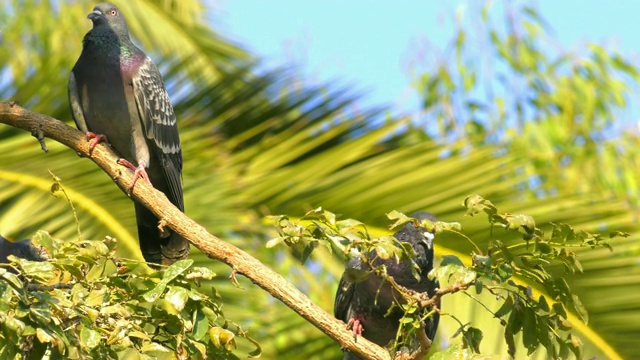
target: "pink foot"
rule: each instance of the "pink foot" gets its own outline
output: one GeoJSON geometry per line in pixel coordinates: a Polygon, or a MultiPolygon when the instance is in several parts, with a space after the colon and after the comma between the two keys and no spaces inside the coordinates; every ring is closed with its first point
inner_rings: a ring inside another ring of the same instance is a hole
{"type": "Polygon", "coordinates": [[[351,318],[347,324],[347,328],[352,330],[354,334],[354,339],[358,336],[362,336],[362,334],[364,330],[360,320],[353,318],[351,318]]]}
{"type": "Polygon", "coordinates": [[[118,159],[118,164],[122,165],[128,168],[133,171],[134,171],[133,180],[130,186],[128,187],[127,192],[130,194],[132,190],[138,179],[143,178],[151,185],[151,182],[145,169],[142,165],[137,167],[127,160],[122,158],[118,159]]]}
{"type": "Polygon", "coordinates": [[[107,143],[108,142],[106,136],[102,134],[98,134],[88,131],[86,134],[86,138],[88,142],[90,140],[89,154],[91,155],[93,151],[93,150],[99,143],[103,142],[107,143]]]}

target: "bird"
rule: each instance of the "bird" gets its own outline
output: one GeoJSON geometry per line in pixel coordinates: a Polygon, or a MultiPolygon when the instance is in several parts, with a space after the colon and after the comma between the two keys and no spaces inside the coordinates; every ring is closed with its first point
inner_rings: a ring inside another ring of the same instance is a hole
{"type": "Polygon", "coordinates": [[[33,245],[30,239],[28,239],[12,242],[0,235],[0,263],[9,263],[8,256],[13,255],[17,257],[32,261],[44,261],[48,259],[48,256],[44,250],[33,245]]]}
{"type": "MultiPolygon", "coordinates": [[[[126,21],[119,8],[110,3],[104,2],[95,6],[87,18],[92,21],[94,27],[84,36],[82,51],[70,74],[68,85],[68,96],[72,115],[78,129],[86,134],[90,144],[90,153],[99,142],[106,141],[121,158],[118,162],[134,171],[134,178],[129,188],[129,192],[139,178],[143,178],[168,197],[172,204],[184,212],[184,204],[182,186],[182,153],[176,117],[167,91],[158,68],[149,57],[132,42],[126,21]]],[[[181,235],[169,229],[160,230],[158,218],[142,204],[134,202],[140,247],[144,259],[152,266],[169,265],[178,260],[187,258],[189,254],[189,244],[181,235]]]]}
{"type": "MultiPolygon", "coordinates": [[[[334,316],[343,321],[351,328],[355,336],[359,335],[383,347],[387,346],[395,340],[399,325],[400,319],[403,315],[402,310],[396,307],[389,311],[394,302],[400,301],[401,297],[387,282],[383,282],[376,274],[371,273],[363,279],[356,280],[349,272],[354,270],[359,271],[370,271],[369,266],[363,263],[358,255],[349,260],[347,267],[340,281],[336,294],[334,306],[334,316]]],[[[435,234],[424,228],[418,227],[411,222],[404,225],[394,236],[397,240],[411,244],[417,255],[413,261],[419,270],[419,280],[415,277],[411,270],[411,260],[402,260],[398,262],[392,257],[386,260],[379,257],[374,249],[366,257],[372,261],[372,266],[385,265],[387,274],[405,288],[419,292],[426,292],[431,298],[439,287],[438,281],[428,279],[427,274],[433,269],[434,253],[433,242],[435,234]]],[[[428,339],[433,340],[439,323],[439,315],[436,311],[428,320],[424,327],[428,339]]],[[[420,221],[427,220],[435,222],[436,218],[428,212],[420,211],[410,216],[420,221]]],[[[347,351],[343,359],[359,359],[361,358],[347,351]]]]}

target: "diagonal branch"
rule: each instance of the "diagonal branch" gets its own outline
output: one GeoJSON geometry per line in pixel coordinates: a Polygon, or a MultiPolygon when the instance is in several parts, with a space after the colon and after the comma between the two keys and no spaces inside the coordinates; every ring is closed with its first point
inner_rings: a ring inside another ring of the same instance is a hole
{"type": "MultiPolygon", "coordinates": [[[[370,359],[390,359],[389,352],[361,337],[355,339],[352,332],[346,329],[346,325],[326,312],[280,275],[244,251],[208,233],[206,229],[192,220],[170,203],[164,194],[156,190],[146,182],[137,182],[131,193],[131,197],[150,209],[167,226],[181,235],[209,257],[223,262],[231,267],[235,273],[241,274],[282,302],[312,324],[339,343],[344,348],[362,357],[370,359]]],[[[113,179],[123,192],[127,193],[128,187],[132,180],[132,172],[117,164],[117,155],[105,144],[98,145],[89,156],[89,144],[81,132],[54,118],[27,110],[15,104],[0,102],[0,122],[28,131],[37,138],[44,151],[44,137],[49,138],[59,142],[75,151],[82,157],[89,157],[113,179]]]]}

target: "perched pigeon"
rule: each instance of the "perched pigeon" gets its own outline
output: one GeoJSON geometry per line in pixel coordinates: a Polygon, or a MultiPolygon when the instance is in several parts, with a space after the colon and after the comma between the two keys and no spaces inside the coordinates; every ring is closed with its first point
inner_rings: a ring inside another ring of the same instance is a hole
{"type": "MultiPolygon", "coordinates": [[[[399,325],[399,321],[403,314],[401,310],[397,307],[388,314],[389,309],[395,301],[401,299],[401,295],[391,288],[387,282],[381,284],[381,279],[373,273],[360,282],[350,282],[349,270],[344,273],[337,291],[334,308],[334,315],[349,325],[357,335],[361,335],[367,339],[381,346],[386,346],[394,342],[399,325]]],[[[394,235],[398,240],[410,243],[417,254],[415,261],[419,268],[420,280],[416,279],[411,271],[412,264],[407,260],[399,263],[394,259],[383,260],[379,258],[373,261],[373,266],[386,265],[387,273],[399,284],[409,289],[421,292],[426,292],[432,297],[439,286],[437,280],[428,280],[427,275],[433,267],[434,252],[433,247],[434,235],[423,228],[416,228],[413,223],[408,223],[394,235]]],[[[425,325],[426,335],[433,341],[439,320],[437,312],[434,316],[430,317],[425,325]]],[[[361,262],[360,258],[354,257],[347,264],[348,269],[369,270],[367,266],[361,262]]],[[[425,212],[417,212],[411,216],[421,221],[427,219],[437,221],[432,214],[425,212]]],[[[361,359],[354,354],[346,353],[344,359],[361,359]]],[[[367,256],[370,260],[376,258],[375,250],[367,256]]]]}
{"type": "MultiPolygon", "coordinates": [[[[106,138],[112,147],[123,158],[119,162],[135,170],[133,186],[140,176],[147,179],[155,188],[164,193],[173,204],[184,212],[183,196],[181,183],[182,155],[176,119],[169,97],[158,69],[149,57],[132,43],[124,16],[117,7],[109,3],[99,3],[87,17],[93,22],[93,28],[84,36],[82,52],[70,75],[68,91],[70,105],[77,127],[93,139],[91,146],[106,138]]],[[[158,227],[159,219],[142,205],[136,202],[135,207],[141,251],[147,262],[168,265],[189,255],[189,243],[178,234],[168,229],[160,231],[158,227]]]]}
{"type": "Polygon", "coordinates": [[[12,242],[0,235],[0,263],[8,263],[8,256],[13,255],[17,257],[32,261],[45,261],[48,257],[45,251],[33,245],[29,239],[12,242]]]}

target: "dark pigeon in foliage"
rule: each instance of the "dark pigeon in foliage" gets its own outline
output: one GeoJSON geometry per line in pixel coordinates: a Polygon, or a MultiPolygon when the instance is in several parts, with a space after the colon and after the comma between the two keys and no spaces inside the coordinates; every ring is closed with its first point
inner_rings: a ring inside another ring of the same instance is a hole
{"type": "MultiPolygon", "coordinates": [[[[401,295],[391,288],[388,283],[381,284],[381,279],[372,273],[363,280],[358,282],[351,282],[350,269],[356,269],[361,272],[370,270],[358,257],[354,257],[347,263],[347,270],[343,275],[337,291],[334,308],[335,317],[342,320],[350,326],[356,335],[361,335],[367,339],[383,347],[393,343],[399,326],[399,321],[403,314],[400,308],[396,307],[388,314],[389,309],[395,301],[401,299],[401,295]]],[[[429,280],[427,275],[433,268],[434,253],[433,244],[434,234],[423,228],[417,227],[412,223],[407,223],[394,236],[399,240],[411,244],[418,256],[413,260],[419,269],[419,281],[414,275],[411,270],[412,265],[409,260],[398,262],[393,258],[386,260],[377,258],[375,250],[368,255],[368,259],[373,259],[373,266],[386,265],[387,273],[399,284],[409,289],[419,292],[427,292],[430,297],[434,295],[436,290],[439,286],[438,280],[429,280]]],[[[428,319],[425,325],[426,335],[433,341],[440,317],[436,314],[428,319]]],[[[418,212],[412,215],[414,219],[437,221],[432,214],[426,212],[418,212]]],[[[354,354],[346,353],[344,359],[361,359],[354,354]]]]}
{"type": "Polygon", "coordinates": [[[20,258],[32,261],[46,261],[48,257],[45,251],[42,249],[33,245],[29,239],[12,242],[0,235],[0,263],[9,263],[8,256],[13,255],[20,258]]]}
{"type": "MultiPolygon", "coordinates": [[[[175,206],[184,212],[183,195],[181,182],[182,156],[176,117],[159,71],[150,58],[132,43],[124,16],[117,7],[109,3],[99,3],[87,17],[93,22],[93,28],[84,36],[82,52],[70,75],[69,84],[69,102],[76,125],[92,139],[91,148],[105,139],[122,158],[119,162],[135,171],[135,177],[130,189],[140,177],[145,178],[158,190],[164,193],[175,206]]],[[[139,240],[142,254],[147,262],[168,265],[189,255],[189,243],[181,236],[169,229],[161,231],[158,227],[159,219],[137,201],[135,205],[139,240]]]]}

